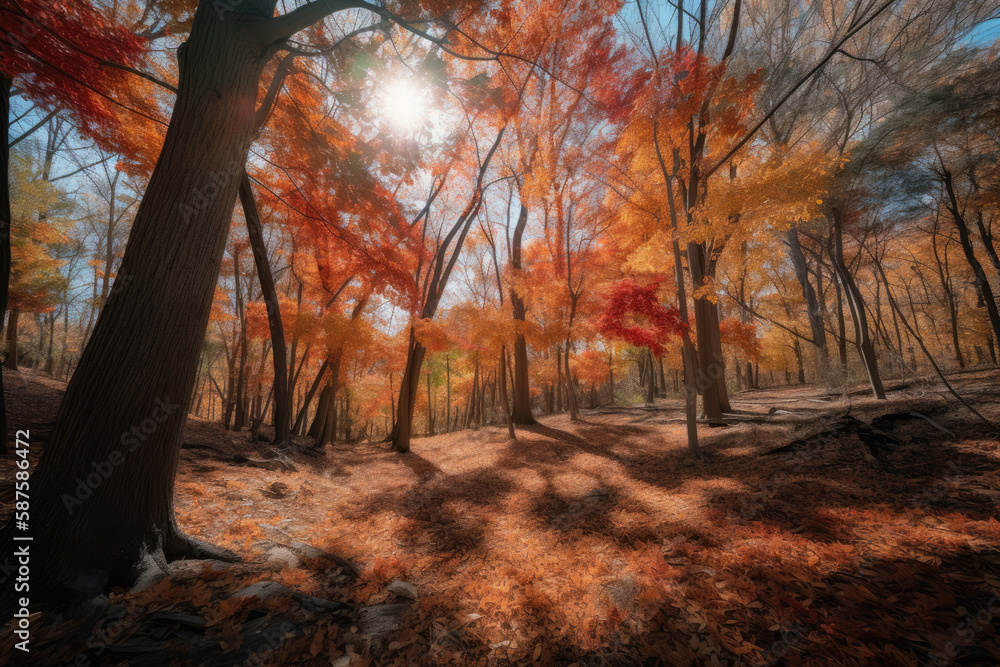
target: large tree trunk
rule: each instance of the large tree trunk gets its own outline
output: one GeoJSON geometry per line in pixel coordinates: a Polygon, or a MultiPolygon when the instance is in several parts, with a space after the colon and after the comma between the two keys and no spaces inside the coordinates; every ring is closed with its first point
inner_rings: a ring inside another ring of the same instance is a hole
{"type": "MultiPolygon", "coordinates": [[[[725,385],[724,361],[721,357],[721,350],[716,354],[716,346],[714,338],[719,336],[716,306],[707,296],[694,298],[694,306],[699,368],[698,386],[703,399],[702,409],[704,417],[710,419],[721,418],[724,410],[728,408],[728,398],[725,385]]],[[[706,286],[706,262],[703,244],[689,243],[687,251],[688,261],[693,287],[696,293],[706,286]]]]}
{"type": "Polygon", "coordinates": [[[817,377],[821,382],[827,379],[829,368],[829,356],[823,312],[816,292],[809,277],[808,267],[800,242],[797,227],[793,224],[789,229],[786,235],[791,260],[804,297],[813,341],[817,355],[817,377]]]}
{"type": "Polygon", "coordinates": [[[396,422],[389,437],[393,451],[404,453],[409,451],[410,446],[414,409],[418,390],[420,371],[426,350],[416,339],[414,330],[411,326],[409,337],[407,359],[400,385],[396,422]]]}
{"type": "MultiPolygon", "coordinates": [[[[525,308],[523,300],[511,285],[510,294],[512,309],[512,314],[518,328],[513,350],[514,368],[512,380],[513,396],[513,422],[522,425],[530,425],[536,423],[532,413],[531,405],[526,342],[523,330],[523,323],[525,319],[525,308]]],[[[521,257],[522,239],[528,216],[528,209],[522,204],[512,240],[510,265],[512,270],[518,271],[522,270],[521,257]]]]}
{"type": "Polygon", "coordinates": [[[248,175],[244,172],[241,178],[239,193],[258,276],[267,310],[272,349],[274,382],[273,380],[274,410],[274,443],[279,444],[285,443],[289,439],[292,410],[288,388],[288,377],[285,340],[276,290],[265,246],[261,222],[248,175]]]}
{"type": "MultiPolygon", "coordinates": [[[[93,596],[113,584],[131,583],[148,553],[156,560],[214,555],[233,558],[237,556],[185,536],[176,525],[173,506],[173,484],[201,346],[205,334],[239,183],[254,131],[254,108],[260,75],[277,44],[268,47],[255,31],[270,20],[257,3],[243,2],[236,8],[246,20],[230,20],[210,2],[202,1],[196,11],[190,37],[179,51],[179,90],[161,154],[137,212],[119,273],[132,276],[128,289],[108,300],[66,391],[52,434],[32,479],[33,593],[65,585],[79,595],[93,596]]],[[[9,553],[14,524],[5,525],[2,546],[9,553]]]]}

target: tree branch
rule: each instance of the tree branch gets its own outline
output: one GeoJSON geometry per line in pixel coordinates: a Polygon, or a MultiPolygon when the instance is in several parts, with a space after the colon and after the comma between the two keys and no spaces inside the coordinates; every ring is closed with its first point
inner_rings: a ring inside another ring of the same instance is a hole
{"type": "Polygon", "coordinates": [[[746,145],[767,122],[788,100],[792,95],[827,63],[841,48],[846,42],[869,24],[893,4],[897,0],[887,0],[866,19],[855,25],[852,21],[852,26],[846,34],[828,51],[826,55],[782,96],[778,101],[750,131],[725,155],[712,167],[704,173],[703,179],[707,179],[718,169],[725,164],[740,150],[746,145]]]}
{"type": "Polygon", "coordinates": [[[8,150],[32,134],[54,117],[58,113],[59,109],[57,108],[49,113],[28,130],[15,139],[8,143],[8,150]]]}

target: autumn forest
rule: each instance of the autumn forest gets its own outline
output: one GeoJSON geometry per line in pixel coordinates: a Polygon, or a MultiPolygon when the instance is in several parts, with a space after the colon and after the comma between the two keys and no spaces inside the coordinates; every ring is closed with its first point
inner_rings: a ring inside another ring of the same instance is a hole
{"type": "Polygon", "coordinates": [[[1000,4],[994,0],[464,0],[0,0],[0,311],[3,315],[0,387],[0,652],[6,664],[59,665],[1000,665],[1000,146],[1000,4]]]}

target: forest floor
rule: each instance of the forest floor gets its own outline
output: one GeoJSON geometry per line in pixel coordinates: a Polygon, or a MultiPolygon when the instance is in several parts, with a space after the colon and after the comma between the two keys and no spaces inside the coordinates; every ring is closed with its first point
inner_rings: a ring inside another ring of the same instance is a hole
{"type": "MultiPolygon", "coordinates": [[[[937,381],[902,384],[884,401],[807,386],[743,392],[731,398],[743,421],[723,427],[699,426],[707,461],[687,455],[680,402],[584,411],[580,422],[549,415],[509,440],[504,427],[490,427],[413,440],[412,453],[397,456],[378,443],[335,444],[321,455],[297,453],[290,472],[238,465],[233,454],[259,458],[262,445],[203,420],[189,420],[176,489],[178,521],[188,533],[242,553],[242,564],[192,560],[171,565],[166,577],[133,591],[115,591],[107,606],[84,619],[44,616],[32,625],[32,664],[70,664],[82,654],[90,664],[403,665],[873,664],[878,665],[1000,665],[1000,453],[998,436],[954,400],[937,381]]],[[[6,376],[13,427],[43,430],[54,420],[60,384],[27,370],[6,376]]],[[[979,370],[950,376],[957,389],[989,418],[1000,424],[1000,370],[979,370]]],[[[2,516],[9,513],[13,492],[1,486],[2,516]]],[[[2,460],[0,485],[13,479],[10,459],[2,460]]],[[[0,638],[0,656],[12,648],[9,624],[0,638]]]]}

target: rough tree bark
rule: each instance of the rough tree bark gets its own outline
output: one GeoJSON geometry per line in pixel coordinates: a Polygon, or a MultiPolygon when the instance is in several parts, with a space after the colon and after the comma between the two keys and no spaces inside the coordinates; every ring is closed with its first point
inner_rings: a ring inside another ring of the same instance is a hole
{"type": "MultiPolygon", "coordinates": [[[[195,11],[190,37],[178,50],[179,84],[174,109],[159,159],[136,215],[119,274],[131,276],[128,290],[115,291],[102,312],[66,391],[49,441],[33,477],[33,537],[34,593],[52,592],[65,601],[67,588],[78,596],[93,596],[116,584],[131,584],[150,555],[157,564],[173,558],[214,556],[233,560],[237,555],[184,535],[176,524],[173,507],[173,485],[178,463],[181,434],[192,398],[196,369],[227,238],[238,187],[254,132],[255,105],[261,72],[287,36],[344,6],[335,2],[313,3],[276,19],[273,0],[236,0],[221,11],[212,1],[202,0],[195,11]]],[[[13,523],[7,522],[0,543],[5,551],[11,547],[13,523]]]]}

